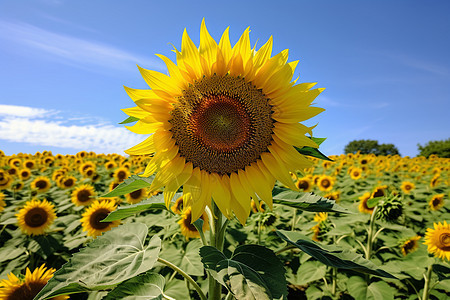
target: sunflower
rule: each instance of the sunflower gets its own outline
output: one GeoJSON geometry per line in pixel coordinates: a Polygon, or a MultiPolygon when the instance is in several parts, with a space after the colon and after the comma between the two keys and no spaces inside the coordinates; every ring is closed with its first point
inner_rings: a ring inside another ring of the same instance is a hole
{"type": "Polygon", "coordinates": [[[44,193],[48,191],[50,189],[51,185],[50,181],[47,177],[43,176],[39,176],[31,182],[31,188],[39,193],[44,193]]]}
{"type": "Polygon", "coordinates": [[[410,253],[413,252],[418,249],[419,245],[418,241],[421,239],[421,236],[417,236],[410,238],[401,244],[401,251],[404,256],[405,256],[410,253]]]}
{"type": "Polygon", "coordinates": [[[445,258],[450,261],[450,226],[445,220],[442,225],[440,221],[438,224],[434,223],[434,229],[428,228],[425,236],[425,240],[424,244],[428,245],[428,252],[432,254],[437,257],[444,259],[445,258]]]}
{"type": "Polygon", "coordinates": [[[14,177],[15,176],[17,176],[18,172],[19,169],[16,167],[11,167],[11,168],[7,170],[8,174],[14,177]]]}
{"type": "Polygon", "coordinates": [[[77,153],[76,156],[76,157],[80,158],[84,158],[88,156],[88,153],[85,151],[81,151],[77,153]]]}
{"type": "Polygon", "coordinates": [[[108,161],[108,162],[104,164],[105,169],[109,170],[113,169],[117,167],[117,164],[116,163],[112,161],[108,161]]]}
{"type": "Polygon", "coordinates": [[[8,189],[13,182],[13,178],[5,171],[4,170],[0,170],[0,190],[3,189],[8,189]]]}
{"type": "Polygon", "coordinates": [[[439,185],[441,177],[440,173],[436,173],[432,178],[430,181],[430,187],[434,188],[435,187],[439,185]]]}
{"type": "Polygon", "coordinates": [[[109,184],[109,190],[111,191],[115,189],[120,183],[121,182],[113,181],[109,184]]]}
{"type": "MultiPolygon", "coordinates": [[[[23,279],[20,279],[12,273],[8,274],[8,280],[4,279],[5,280],[0,281],[0,300],[13,300],[17,299],[24,300],[32,300],[42,289],[46,285],[48,281],[53,275],[55,271],[53,268],[47,269],[44,264],[38,268],[31,272],[29,268],[26,269],[26,273],[23,279]]],[[[69,297],[64,295],[51,298],[49,300],[57,300],[68,299],[69,297]]]]}
{"type": "Polygon", "coordinates": [[[415,184],[411,182],[407,181],[403,181],[405,182],[402,182],[401,188],[404,193],[408,194],[415,188],[415,184]]]}
{"type": "Polygon", "coordinates": [[[371,198],[371,194],[370,192],[366,192],[358,199],[360,200],[358,208],[360,212],[365,213],[372,214],[374,208],[369,208],[367,205],[367,201],[371,198]]]}
{"type": "Polygon", "coordinates": [[[14,158],[10,160],[9,163],[10,167],[20,167],[22,163],[22,160],[19,158],[14,158]]]}
{"type": "Polygon", "coordinates": [[[314,221],[318,223],[325,222],[328,218],[328,213],[321,212],[316,214],[315,213],[314,220],[314,221]]]}
{"type": "Polygon", "coordinates": [[[36,162],[32,159],[28,159],[23,162],[23,166],[24,168],[33,169],[36,167],[36,162]]]}
{"type": "Polygon", "coordinates": [[[19,226],[23,233],[30,235],[42,235],[46,231],[56,218],[55,210],[54,209],[54,205],[50,203],[46,200],[40,201],[34,199],[30,201],[27,201],[25,205],[19,212],[16,216],[18,221],[19,226]]]}
{"type": "Polygon", "coordinates": [[[327,175],[324,175],[320,176],[317,182],[317,185],[321,191],[330,191],[333,187],[334,182],[333,177],[327,175]]]}
{"type": "Polygon", "coordinates": [[[12,190],[16,192],[20,190],[24,187],[24,183],[21,181],[17,181],[13,183],[11,187],[12,190]]]}
{"type": "MultiPolygon", "coordinates": [[[[198,231],[192,223],[192,212],[191,207],[186,207],[183,211],[181,215],[181,219],[177,222],[180,226],[181,232],[186,238],[186,239],[193,238],[198,238],[200,237],[200,233],[198,231]]],[[[204,221],[203,224],[203,228],[202,226],[203,231],[205,231],[209,229],[209,225],[208,218],[207,214],[204,211],[203,214],[199,217],[204,221]]]]}
{"type": "Polygon", "coordinates": [[[336,200],[334,201],[338,202],[340,198],[340,193],[341,195],[340,191],[333,191],[335,192],[330,192],[324,195],[323,197],[331,200],[336,200]]]}
{"type": "Polygon", "coordinates": [[[76,178],[72,176],[68,176],[68,177],[63,178],[58,182],[60,182],[60,186],[61,188],[66,189],[71,188],[75,186],[77,180],[76,178]]]}
{"type": "Polygon", "coordinates": [[[94,188],[94,187],[88,184],[83,184],[74,189],[71,194],[71,199],[73,203],[77,206],[87,206],[91,205],[94,200],[92,197],[95,197],[96,195],[94,188]]]}
{"type": "Polygon", "coordinates": [[[31,174],[30,170],[28,169],[23,169],[21,170],[20,170],[18,174],[19,174],[19,176],[22,180],[26,180],[30,178],[31,174]]]}
{"type": "Polygon", "coordinates": [[[114,171],[113,176],[117,182],[122,182],[131,175],[131,174],[128,169],[129,168],[123,167],[119,167],[114,171]]]}
{"type": "Polygon", "coordinates": [[[445,194],[438,194],[433,196],[429,203],[430,209],[436,211],[443,207],[444,205],[444,200],[445,194]]]}
{"type": "Polygon", "coordinates": [[[0,212],[3,211],[6,205],[6,202],[4,201],[5,195],[4,193],[0,192],[0,212]]]}
{"type": "Polygon", "coordinates": [[[104,232],[108,231],[112,228],[117,226],[120,224],[120,220],[109,222],[101,222],[101,220],[105,219],[108,215],[110,213],[116,209],[115,201],[107,200],[95,200],[90,207],[86,209],[82,215],[81,224],[82,222],[83,231],[87,231],[88,236],[96,237],[100,235],[104,232]]]}
{"type": "Polygon", "coordinates": [[[250,199],[258,196],[272,207],[272,189],[276,179],[294,190],[298,190],[288,173],[312,166],[312,162],[299,153],[294,147],[310,146],[317,148],[317,144],[304,135],[313,129],[298,123],[317,115],[325,109],[309,106],[323,89],[310,89],[315,85],[311,83],[296,84],[292,79],[297,62],[287,63],[288,49],[272,57],[272,38],[257,51],[251,48],[248,28],[233,48],[230,43],[228,29],[223,34],[218,45],[210,35],[203,20],[200,32],[200,47],[196,47],[185,30],[182,38],[181,53],[176,48],[177,65],[164,55],[158,55],[167,65],[169,76],[161,73],[140,68],[141,73],[151,90],[125,89],[138,106],[124,110],[128,115],[141,119],[133,126],[127,128],[138,134],[153,134],[145,140],[125,152],[130,155],[153,155],[144,172],[145,177],[156,174],[150,189],[157,189],[165,186],[164,197],[167,206],[178,189],[183,185],[183,194],[191,194],[192,219],[195,220],[201,216],[206,205],[211,205],[211,196],[225,217],[232,218],[232,211],[243,225],[250,212],[250,199]]]}
{"type": "Polygon", "coordinates": [[[308,192],[312,189],[312,185],[311,181],[309,177],[302,177],[301,179],[300,177],[296,183],[297,188],[302,191],[304,192],[308,192]]]}
{"type": "Polygon", "coordinates": [[[362,169],[360,168],[355,167],[354,169],[353,167],[350,173],[350,176],[353,180],[357,180],[361,178],[362,176],[362,169]]]}
{"type": "Polygon", "coordinates": [[[370,197],[370,198],[374,198],[386,196],[387,185],[383,185],[381,186],[377,186],[373,191],[370,197]]]}
{"type": "Polygon", "coordinates": [[[96,167],[96,164],[94,162],[90,161],[89,161],[87,162],[86,162],[80,165],[79,169],[79,173],[83,175],[85,175],[86,170],[91,168],[92,169],[95,171],[96,167]]]}
{"type": "Polygon", "coordinates": [[[148,193],[146,188],[142,188],[125,195],[126,201],[131,204],[135,204],[138,203],[147,197],[148,193]]]}
{"type": "Polygon", "coordinates": [[[175,202],[173,206],[172,204],[171,210],[176,214],[181,214],[183,210],[183,198],[181,195],[175,202]]]}
{"type": "Polygon", "coordinates": [[[42,163],[46,165],[51,167],[51,165],[52,167],[55,160],[55,158],[51,157],[45,157],[42,161],[42,163]]]}

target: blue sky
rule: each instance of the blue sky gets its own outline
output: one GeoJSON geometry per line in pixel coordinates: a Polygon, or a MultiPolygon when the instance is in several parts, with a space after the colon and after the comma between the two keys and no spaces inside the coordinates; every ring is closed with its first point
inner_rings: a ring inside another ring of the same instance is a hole
{"type": "Polygon", "coordinates": [[[291,60],[300,60],[296,75],[300,77],[299,82],[318,82],[317,87],[327,88],[315,101],[317,106],[324,107],[326,111],[305,123],[310,126],[319,123],[313,134],[318,137],[329,137],[320,148],[327,155],[340,154],[349,141],[357,139],[372,139],[396,145],[402,155],[417,156],[417,143],[450,138],[449,112],[450,108],[450,1],[164,1],[74,1],[52,0],[20,1],[4,0],[0,4],[0,148],[8,155],[20,152],[32,153],[49,149],[54,153],[73,154],[82,150],[118,153],[144,139],[117,124],[127,117],[120,109],[134,106],[122,87],[147,88],[135,64],[165,73],[165,66],[154,54],[163,54],[173,58],[172,44],[179,49],[184,27],[198,46],[201,19],[205,18],[209,32],[217,40],[229,25],[232,45],[249,25],[252,44],[263,45],[272,34],[274,38],[274,54],[288,47],[291,60]]]}

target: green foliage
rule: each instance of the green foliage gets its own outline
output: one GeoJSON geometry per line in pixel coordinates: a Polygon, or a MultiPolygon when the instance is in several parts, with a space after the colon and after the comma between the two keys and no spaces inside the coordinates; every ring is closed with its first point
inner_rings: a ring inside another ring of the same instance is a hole
{"type": "Polygon", "coordinates": [[[137,175],[133,175],[129,178],[124,180],[124,182],[120,183],[115,189],[108,193],[102,196],[103,197],[114,197],[124,195],[140,189],[145,188],[151,186],[152,181],[154,177],[141,177],[137,175]]]}
{"type": "Polygon", "coordinates": [[[359,151],[362,154],[389,155],[400,155],[398,149],[392,144],[378,144],[378,141],[374,140],[355,140],[350,142],[346,145],[344,149],[344,153],[351,153],[355,154],[359,151]]]}
{"type": "Polygon", "coordinates": [[[376,300],[380,299],[387,300],[394,299],[394,294],[397,290],[382,281],[374,282],[369,285],[367,283],[363,278],[357,276],[353,276],[349,278],[347,284],[348,290],[351,296],[352,296],[357,300],[376,300]]]}
{"type": "Polygon", "coordinates": [[[129,116],[128,118],[118,124],[126,124],[138,121],[140,119],[135,117],[129,116]]]}
{"type": "Polygon", "coordinates": [[[114,289],[110,292],[101,300],[114,300],[118,299],[127,300],[134,300],[138,298],[147,299],[154,299],[159,300],[166,299],[163,296],[163,290],[165,282],[164,277],[157,273],[147,272],[149,273],[142,274],[121,283],[114,289]]]}
{"type": "Polygon", "coordinates": [[[315,242],[297,232],[280,230],[276,232],[283,240],[296,247],[325,264],[333,267],[352,270],[363,273],[389,278],[396,278],[396,277],[379,268],[370,261],[365,259],[360,255],[351,250],[329,245],[323,245],[315,242]]]}
{"type": "Polygon", "coordinates": [[[446,140],[429,141],[426,145],[422,146],[418,144],[419,155],[417,156],[424,156],[428,158],[429,156],[433,154],[439,156],[437,157],[446,158],[450,158],[450,138],[446,140]]]}
{"type": "MultiPolygon", "coordinates": [[[[304,155],[313,157],[324,160],[333,161],[325,155],[316,148],[311,147],[307,146],[301,147],[303,148],[294,147],[298,152],[304,155]]],[[[323,138],[309,137],[318,145],[322,144],[326,139],[327,138],[323,138]]]]}
{"type": "Polygon", "coordinates": [[[126,280],[134,277],[152,268],[156,261],[161,247],[161,241],[159,237],[154,236],[145,247],[145,241],[148,233],[148,229],[146,225],[141,223],[130,223],[117,227],[110,231],[99,237],[79,252],[74,254],[72,258],[62,268],[57,271],[40,293],[36,296],[35,300],[46,299],[60,295],[78,293],[86,291],[99,290],[105,289],[113,287],[126,280]]]}
{"type": "Polygon", "coordinates": [[[270,299],[286,299],[287,295],[285,276],[285,271],[280,261],[270,249],[257,245],[244,245],[236,248],[229,260],[222,252],[211,246],[205,246],[200,249],[200,253],[204,266],[210,271],[214,278],[229,290],[236,299],[253,299],[257,300],[270,299]]]}

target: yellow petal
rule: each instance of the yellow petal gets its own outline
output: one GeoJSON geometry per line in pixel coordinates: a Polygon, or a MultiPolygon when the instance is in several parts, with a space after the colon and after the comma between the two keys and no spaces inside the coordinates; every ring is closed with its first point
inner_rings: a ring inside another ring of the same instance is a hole
{"type": "Polygon", "coordinates": [[[140,119],[147,117],[149,114],[148,112],[137,106],[132,108],[120,109],[129,116],[131,116],[140,119]]]}
{"type": "Polygon", "coordinates": [[[241,56],[243,63],[244,64],[245,64],[252,54],[252,50],[251,49],[249,34],[250,30],[248,26],[245,31],[242,34],[240,38],[233,48],[232,51],[232,56],[235,57],[239,55],[241,56]]]}
{"type": "Polygon", "coordinates": [[[215,61],[217,56],[217,45],[216,41],[212,38],[207,29],[205,24],[205,20],[203,19],[201,24],[200,37],[199,54],[205,58],[206,62],[206,70],[204,67],[203,71],[205,72],[206,71],[210,72],[211,70],[212,65],[215,61]]]}
{"type": "Polygon", "coordinates": [[[232,54],[232,50],[230,41],[229,36],[229,27],[227,27],[223,34],[219,43],[219,47],[223,56],[225,64],[226,65],[228,65],[229,62],[232,54]]]}
{"type": "MultiPolygon", "coordinates": [[[[159,58],[163,60],[166,65],[171,78],[173,78],[177,85],[183,90],[186,88],[186,81],[179,68],[177,65],[164,55],[156,54],[159,58]]],[[[147,97],[143,97],[141,98],[145,98],[147,97]]]]}
{"type": "Polygon", "coordinates": [[[229,219],[230,219],[232,215],[231,212],[231,197],[230,192],[221,178],[217,173],[212,173],[211,186],[212,184],[212,197],[214,201],[222,213],[229,219]]]}
{"type": "Polygon", "coordinates": [[[258,88],[263,88],[268,79],[277,71],[286,64],[288,57],[288,49],[286,49],[279,53],[275,56],[269,59],[260,69],[256,74],[256,76],[253,82],[257,87],[258,88]]]}
{"type": "Polygon", "coordinates": [[[272,192],[274,180],[268,181],[266,177],[262,174],[257,165],[258,164],[253,164],[245,168],[246,172],[246,176],[248,181],[253,189],[255,190],[258,195],[264,202],[270,206],[272,205],[272,192]]]}
{"type": "Polygon", "coordinates": [[[269,146],[270,153],[264,152],[261,156],[262,161],[267,169],[271,172],[273,176],[285,185],[292,189],[297,191],[298,189],[293,182],[288,170],[285,166],[283,161],[273,152],[269,146]]]}
{"type": "Polygon", "coordinates": [[[156,190],[166,185],[180,174],[184,167],[185,163],[185,158],[183,157],[177,156],[172,160],[167,163],[155,176],[155,177],[150,187],[150,190],[156,190]]]}
{"type": "Polygon", "coordinates": [[[177,84],[175,80],[168,76],[159,72],[142,68],[138,66],[140,72],[142,76],[148,85],[154,90],[164,90],[168,92],[175,97],[182,95],[182,91],[177,84]]]}
{"type": "Polygon", "coordinates": [[[193,170],[193,166],[191,162],[187,162],[189,163],[186,163],[179,175],[178,175],[165,186],[164,193],[164,198],[166,206],[169,207],[171,201],[175,194],[182,185],[186,183],[186,182],[192,175],[193,170]]]}
{"type": "Polygon", "coordinates": [[[277,137],[287,144],[299,147],[308,146],[315,148],[319,148],[317,144],[309,138],[304,135],[308,128],[302,124],[298,123],[287,124],[276,122],[274,126],[273,131],[277,137]]]}
{"type": "Polygon", "coordinates": [[[127,129],[134,133],[139,134],[151,134],[161,128],[162,123],[154,123],[148,124],[150,123],[143,122],[140,120],[139,120],[132,126],[125,126],[127,129]]]}
{"type": "Polygon", "coordinates": [[[230,176],[230,181],[231,191],[235,198],[240,204],[244,209],[248,207],[249,213],[251,208],[250,202],[251,204],[251,198],[250,200],[251,195],[247,193],[245,189],[244,189],[240,180],[238,174],[233,172],[230,176]]]}
{"type": "Polygon", "coordinates": [[[281,111],[279,106],[275,106],[277,107],[273,107],[274,113],[272,114],[272,118],[280,122],[287,123],[297,123],[311,118],[326,110],[324,108],[316,107],[301,108],[293,110],[290,111],[286,110],[281,111]]]}
{"type": "Polygon", "coordinates": [[[255,54],[255,56],[253,60],[255,69],[258,69],[269,60],[272,52],[273,42],[273,38],[271,35],[269,39],[255,54]]]}
{"type": "Polygon", "coordinates": [[[129,97],[134,101],[143,98],[150,98],[155,95],[154,94],[152,90],[147,90],[135,89],[124,86],[124,88],[129,97]]]}
{"type": "Polygon", "coordinates": [[[124,152],[129,155],[142,155],[151,154],[155,152],[156,152],[156,148],[154,144],[153,138],[153,134],[146,139],[142,142],[125,151],[124,152]]]}
{"type": "Polygon", "coordinates": [[[202,69],[199,57],[199,53],[197,48],[188,35],[188,34],[185,28],[184,30],[182,40],[181,53],[183,58],[183,62],[185,66],[185,67],[190,66],[192,69],[196,77],[196,79],[201,78],[202,73],[202,69]]]}

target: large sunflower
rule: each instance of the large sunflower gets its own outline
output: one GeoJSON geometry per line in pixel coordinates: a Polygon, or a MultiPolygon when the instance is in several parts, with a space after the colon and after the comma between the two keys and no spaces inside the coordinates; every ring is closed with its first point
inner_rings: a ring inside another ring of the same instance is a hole
{"type": "MultiPolygon", "coordinates": [[[[8,280],[4,279],[5,280],[0,281],[0,300],[32,300],[41,290],[47,283],[52,276],[55,271],[53,268],[47,269],[44,264],[38,268],[31,272],[29,268],[26,269],[26,273],[23,279],[19,279],[17,276],[12,273],[8,274],[8,280]]],[[[68,296],[58,296],[50,299],[53,300],[57,300],[68,299],[68,296]]]]}
{"type": "Polygon", "coordinates": [[[312,102],[323,89],[311,89],[315,83],[296,84],[296,80],[292,80],[298,61],[288,63],[288,49],[272,57],[272,37],[257,51],[251,48],[248,27],[232,48],[227,28],[218,44],[210,35],[203,20],[201,27],[199,48],[194,44],[185,30],[182,37],[181,52],[176,50],[176,64],[163,55],[158,55],[167,65],[169,76],[155,71],[140,68],[141,73],[151,90],[125,89],[137,106],[123,111],[128,114],[141,120],[127,129],[139,134],[152,134],[145,140],[125,152],[131,155],[153,155],[142,176],[156,174],[150,189],[154,190],[165,186],[164,195],[167,206],[181,185],[185,195],[190,194],[193,221],[202,215],[206,205],[211,205],[211,196],[225,217],[232,218],[232,211],[243,224],[251,211],[251,197],[256,198],[256,194],[271,207],[272,203],[272,189],[276,179],[294,190],[298,190],[288,173],[309,167],[313,164],[293,148],[307,146],[318,148],[317,144],[306,136],[313,129],[298,123],[321,113],[324,109],[310,106],[312,102]]]}
{"type": "Polygon", "coordinates": [[[42,235],[46,231],[56,218],[56,214],[54,209],[54,205],[50,203],[46,200],[41,201],[37,200],[33,200],[26,202],[25,206],[16,215],[20,229],[27,235],[42,235]]]}
{"type": "Polygon", "coordinates": [[[74,204],[78,206],[89,206],[94,200],[95,199],[91,198],[96,196],[96,191],[95,193],[94,187],[88,184],[83,184],[75,188],[71,194],[71,199],[74,204]]]}
{"type": "Polygon", "coordinates": [[[434,229],[430,228],[427,228],[424,245],[425,243],[428,247],[428,252],[432,254],[437,257],[444,259],[445,258],[450,261],[450,226],[445,220],[442,225],[440,221],[438,224],[434,223],[434,229]]]}
{"type": "MultiPolygon", "coordinates": [[[[199,238],[200,234],[196,228],[192,223],[192,212],[191,207],[186,207],[183,211],[181,215],[181,219],[177,222],[180,226],[181,232],[186,238],[186,239],[193,238],[199,238]]],[[[205,231],[209,229],[209,226],[208,217],[205,211],[200,217],[204,222],[203,223],[202,230],[205,231]]]]}
{"type": "Polygon", "coordinates": [[[109,222],[101,222],[101,220],[105,219],[108,215],[110,213],[116,209],[115,201],[109,200],[97,200],[93,202],[93,203],[82,215],[81,224],[82,222],[83,231],[87,231],[88,236],[96,237],[100,235],[104,232],[108,231],[112,228],[117,226],[120,224],[120,220],[109,222]]]}

